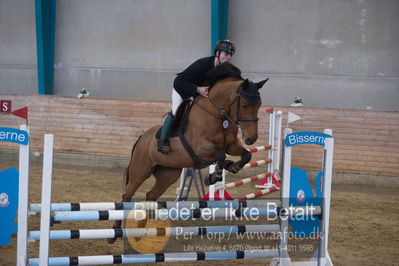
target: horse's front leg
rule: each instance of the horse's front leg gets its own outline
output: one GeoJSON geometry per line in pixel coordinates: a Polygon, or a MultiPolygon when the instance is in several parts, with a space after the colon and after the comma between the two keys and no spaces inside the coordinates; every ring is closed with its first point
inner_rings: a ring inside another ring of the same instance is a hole
{"type": "Polygon", "coordinates": [[[240,145],[230,145],[228,149],[227,153],[231,155],[240,155],[240,160],[236,162],[229,160],[225,160],[224,163],[223,168],[230,172],[235,173],[236,173],[241,170],[244,166],[246,164],[251,160],[252,154],[247,150],[240,145]]]}

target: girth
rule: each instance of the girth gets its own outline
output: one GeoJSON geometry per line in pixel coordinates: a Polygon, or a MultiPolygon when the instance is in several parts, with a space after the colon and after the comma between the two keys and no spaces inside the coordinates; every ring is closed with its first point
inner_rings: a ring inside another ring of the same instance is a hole
{"type": "Polygon", "coordinates": [[[194,151],[191,147],[186,138],[183,134],[179,134],[179,138],[183,146],[188,153],[192,159],[194,163],[194,167],[192,168],[199,169],[200,169],[205,167],[217,161],[209,161],[202,159],[197,155],[196,155],[194,151]]]}

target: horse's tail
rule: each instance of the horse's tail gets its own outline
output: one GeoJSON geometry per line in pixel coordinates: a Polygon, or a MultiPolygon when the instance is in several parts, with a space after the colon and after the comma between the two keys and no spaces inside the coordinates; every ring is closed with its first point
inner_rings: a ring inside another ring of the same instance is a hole
{"type": "MultiPolygon", "coordinates": [[[[124,174],[125,180],[125,185],[127,185],[129,181],[129,172],[128,170],[130,166],[130,164],[132,161],[131,159],[130,162],[128,166],[125,170],[124,174]]],[[[131,153],[131,158],[132,158],[134,150],[140,139],[143,135],[140,135],[139,137],[133,146],[131,153]]]]}

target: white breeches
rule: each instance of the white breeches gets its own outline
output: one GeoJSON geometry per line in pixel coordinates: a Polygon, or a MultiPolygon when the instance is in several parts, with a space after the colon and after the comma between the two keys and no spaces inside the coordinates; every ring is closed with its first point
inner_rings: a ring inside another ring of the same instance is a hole
{"type": "Polygon", "coordinates": [[[178,92],[173,89],[172,92],[172,114],[175,116],[177,110],[179,106],[183,101],[182,97],[180,96],[178,92]]]}

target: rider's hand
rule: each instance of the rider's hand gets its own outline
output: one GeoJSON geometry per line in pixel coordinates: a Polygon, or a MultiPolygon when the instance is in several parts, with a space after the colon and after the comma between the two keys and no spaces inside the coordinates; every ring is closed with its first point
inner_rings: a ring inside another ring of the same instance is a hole
{"type": "Polygon", "coordinates": [[[198,91],[199,94],[205,97],[208,97],[208,92],[209,86],[205,86],[203,87],[198,87],[197,91],[198,91]]]}

